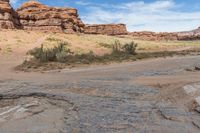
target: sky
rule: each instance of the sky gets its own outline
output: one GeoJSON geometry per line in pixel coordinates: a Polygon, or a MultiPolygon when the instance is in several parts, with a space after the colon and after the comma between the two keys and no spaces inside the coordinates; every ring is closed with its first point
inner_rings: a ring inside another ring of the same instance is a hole
{"type": "MultiPolygon", "coordinates": [[[[145,31],[166,32],[185,31],[195,29],[200,26],[200,0],[37,0],[40,2],[47,5],[51,6],[72,7],[78,9],[79,16],[83,21],[84,23],[91,24],[97,24],[118,23],[122,23],[126,24],[129,31],[145,31]]],[[[28,0],[10,0],[14,8],[18,7],[24,2],[28,0]]]]}

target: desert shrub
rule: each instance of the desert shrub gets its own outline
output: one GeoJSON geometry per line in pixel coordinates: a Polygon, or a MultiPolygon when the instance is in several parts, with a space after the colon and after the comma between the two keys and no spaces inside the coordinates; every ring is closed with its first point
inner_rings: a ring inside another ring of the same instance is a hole
{"type": "Polygon", "coordinates": [[[29,51],[29,52],[26,54],[31,55],[36,59],[42,62],[55,61],[61,62],[65,62],[66,58],[69,54],[73,54],[70,50],[65,47],[69,44],[65,42],[60,42],[60,44],[57,44],[59,45],[52,48],[47,48],[46,50],[42,44],[40,48],[34,48],[34,49],[29,51]]]}
{"type": "Polygon", "coordinates": [[[132,55],[136,54],[136,52],[137,44],[134,42],[133,41],[128,43],[122,44],[120,44],[122,43],[118,40],[117,39],[113,45],[112,50],[112,54],[120,54],[118,55],[123,54],[128,54],[132,55]]]}
{"type": "Polygon", "coordinates": [[[122,48],[122,45],[119,40],[115,40],[114,44],[112,46],[112,53],[120,53],[122,48]]]}
{"type": "Polygon", "coordinates": [[[136,54],[136,49],[138,45],[138,44],[132,41],[133,42],[127,43],[122,47],[122,48],[125,53],[133,55],[136,54]]]}
{"type": "Polygon", "coordinates": [[[32,50],[29,51],[28,54],[33,56],[37,61],[44,62],[56,62],[72,64],[89,64],[97,62],[101,62],[118,61],[122,61],[128,59],[133,58],[133,54],[135,57],[136,52],[135,52],[137,45],[137,44],[133,42],[127,43],[122,45],[120,42],[121,41],[116,40],[112,46],[112,51],[110,54],[106,54],[102,56],[95,55],[92,51],[82,54],[74,54],[71,50],[67,48],[68,43],[64,42],[57,42],[60,43],[56,46],[52,48],[44,48],[44,44],[43,46],[42,44],[40,48],[36,48],[32,50]]]}
{"type": "Polygon", "coordinates": [[[40,59],[43,49],[43,45],[42,44],[40,48],[35,48],[31,50],[30,49],[27,53],[27,55],[31,55],[32,56],[36,59],[40,59]]]}
{"type": "Polygon", "coordinates": [[[56,54],[56,61],[64,63],[65,61],[66,63],[67,58],[68,60],[69,54],[67,52],[63,51],[62,51],[56,54]]]}

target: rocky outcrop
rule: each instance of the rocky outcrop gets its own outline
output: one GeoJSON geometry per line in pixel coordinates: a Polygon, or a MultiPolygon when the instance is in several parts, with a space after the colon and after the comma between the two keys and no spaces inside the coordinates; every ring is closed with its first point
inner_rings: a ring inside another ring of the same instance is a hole
{"type": "Polygon", "coordinates": [[[181,40],[179,41],[184,40],[188,41],[191,40],[200,40],[200,27],[196,29],[191,31],[177,32],[168,33],[166,32],[158,33],[146,31],[140,32],[130,32],[129,35],[130,35],[134,38],[136,39],[147,40],[152,41],[169,40],[181,40]]]}
{"type": "Polygon", "coordinates": [[[85,28],[84,33],[89,34],[99,34],[114,35],[124,35],[128,33],[126,27],[126,25],[124,24],[98,24],[94,25],[86,25],[85,28]]]}
{"type": "Polygon", "coordinates": [[[196,29],[191,31],[179,32],[177,33],[179,38],[179,40],[200,40],[200,27],[196,29]]]}
{"type": "Polygon", "coordinates": [[[30,0],[32,1],[25,2],[21,7],[17,9],[17,12],[19,16],[20,22],[24,30],[38,30],[56,32],[63,32],[67,33],[82,32],[84,28],[84,25],[82,21],[78,18],[78,14],[76,9],[70,8],[64,8],[50,7],[42,4],[34,0],[30,0]]]}
{"type": "Polygon", "coordinates": [[[158,33],[146,31],[142,31],[144,32],[132,32],[128,34],[130,35],[134,38],[137,39],[146,40],[153,41],[168,40],[178,40],[178,35],[175,33],[170,33],[164,32],[158,33]]]}
{"type": "Polygon", "coordinates": [[[166,40],[200,40],[200,27],[197,29],[191,31],[171,33],[165,33],[167,32],[159,33],[145,31],[141,32],[128,32],[125,24],[103,24],[85,25],[81,20],[78,15],[77,9],[71,8],[51,7],[44,5],[40,3],[36,0],[30,0],[26,2],[19,8],[15,11],[9,3],[9,0],[0,0],[0,29],[14,29],[35,30],[53,32],[77,33],[94,34],[117,35],[127,35],[131,36],[136,39],[155,41],[166,40]]]}
{"type": "Polygon", "coordinates": [[[17,13],[15,12],[9,3],[9,0],[0,0],[0,29],[12,29],[19,28],[20,25],[17,13]]]}

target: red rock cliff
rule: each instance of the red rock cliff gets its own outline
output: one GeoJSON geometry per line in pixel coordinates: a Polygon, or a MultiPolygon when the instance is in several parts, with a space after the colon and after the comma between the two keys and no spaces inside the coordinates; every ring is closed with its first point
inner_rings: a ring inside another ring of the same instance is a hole
{"type": "Polygon", "coordinates": [[[191,31],[179,32],[177,33],[179,37],[179,40],[199,40],[200,38],[200,27],[196,29],[191,31]]]}
{"type": "Polygon", "coordinates": [[[19,22],[17,13],[15,12],[9,3],[9,0],[0,0],[0,29],[12,29],[19,28],[20,24],[19,22]]]}
{"type": "Polygon", "coordinates": [[[99,25],[97,24],[95,25],[86,25],[84,33],[89,34],[99,34],[114,35],[124,35],[128,33],[126,27],[126,25],[124,24],[99,24],[99,25]]]}
{"type": "Polygon", "coordinates": [[[64,8],[50,7],[42,4],[36,1],[32,1],[34,0],[26,2],[21,6],[21,7],[17,9],[17,12],[19,16],[20,22],[23,27],[23,29],[30,30],[40,30],[58,32],[72,33],[77,32],[82,32],[84,28],[84,25],[82,21],[78,18],[78,14],[76,9],[70,8],[64,8]]]}
{"type": "Polygon", "coordinates": [[[175,33],[170,33],[164,32],[158,33],[146,31],[142,31],[144,32],[130,32],[129,35],[130,35],[136,39],[138,39],[152,41],[168,40],[178,40],[178,35],[175,33]]]}

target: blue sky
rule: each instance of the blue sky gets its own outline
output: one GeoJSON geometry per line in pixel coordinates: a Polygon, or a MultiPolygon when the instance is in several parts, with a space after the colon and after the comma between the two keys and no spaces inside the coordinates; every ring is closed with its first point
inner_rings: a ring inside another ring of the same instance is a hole
{"type": "MultiPolygon", "coordinates": [[[[112,23],[123,23],[127,24],[128,31],[154,31],[158,32],[169,31],[167,32],[176,31],[182,31],[194,29],[200,26],[200,0],[38,0],[42,3],[52,6],[58,6],[73,7],[78,9],[80,17],[85,23],[91,24],[112,23]]],[[[16,8],[20,6],[24,2],[28,0],[11,0],[12,5],[16,8]]]]}

